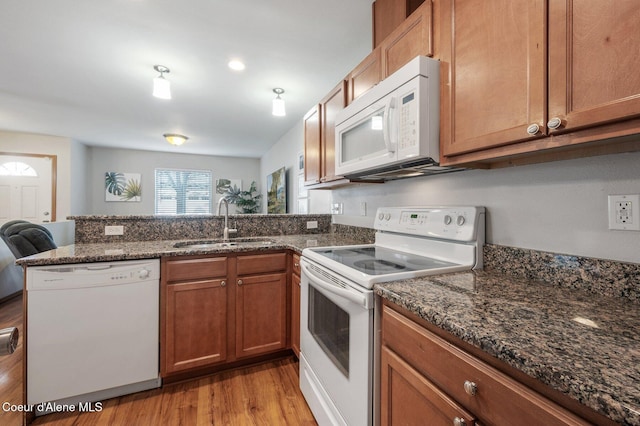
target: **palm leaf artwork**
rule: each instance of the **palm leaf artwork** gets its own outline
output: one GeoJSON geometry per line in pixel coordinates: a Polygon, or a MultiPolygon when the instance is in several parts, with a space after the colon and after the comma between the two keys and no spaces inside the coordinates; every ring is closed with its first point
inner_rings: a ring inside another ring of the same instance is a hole
{"type": "Polygon", "coordinates": [[[127,181],[126,185],[123,190],[121,198],[127,201],[140,201],[141,193],[142,190],[140,181],[136,179],[131,179],[127,181]]]}
{"type": "Polygon", "coordinates": [[[118,196],[121,196],[125,188],[126,182],[125,177],[123,173],[115,172],[105,172],[105,187],[108,193],[118,196]]]}

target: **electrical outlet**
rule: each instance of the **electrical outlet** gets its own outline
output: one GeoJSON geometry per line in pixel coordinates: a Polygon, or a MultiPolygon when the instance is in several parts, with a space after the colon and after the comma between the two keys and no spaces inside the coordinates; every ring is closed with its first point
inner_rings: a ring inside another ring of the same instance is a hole
{"type": "Polygon", "coordinates": [[[105,226],[105,235],[123,235],[124,231],[124,226],[105,226]]]}
{"type": "Polygon", "coordinates": [[[307,221],[306,224],[306,228],[309,229],[317,229],[318,227],[318,221],[307,221]]]}
{"type": "Polygon", "coordinates": [[[640,231],[640,195],[608,195],[609,219],[609,229],[616,230],[633,230],[640,231]]]}

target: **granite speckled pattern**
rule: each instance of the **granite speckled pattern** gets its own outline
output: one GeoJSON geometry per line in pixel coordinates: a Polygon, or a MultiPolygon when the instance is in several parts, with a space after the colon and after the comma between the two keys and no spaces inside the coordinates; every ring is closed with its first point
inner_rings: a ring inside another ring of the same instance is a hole
{"type": "Polygon", "coordinates": [[[583,289],[591,292],[608,296],[625,298],[640,303],[640,264],[629,263],[559,254],[518,248],[494,245],[484,245],[484,269],[492,271],[539,280],[569,288],[583,289]]]}
{"type": "Polygon", "coordinates": [[[628,425],[640,425],[640,311],[637,304],[622,298],[613,298],[578,289],[571,289],[538,281],[490,271],[456,273],[380,284],[375,285],[376,293],[521,371],[621,424],[628,425]],[[585,320],[593,321],[597,328],[584,324],[585,320]]]}
{"type": "Polygon", "coordinates": [[[187,241],[202,241],[200,240],[171,240],[110,243],[76,244],[57,248],[57,249],[18,259],[16,264],[31,266],[94,262],[129,260],[151,258],[157,258],[163,256],[215,254],[234,252],[264,251],[289,249],[301,253],[305,247],[363,244],[373,242],[369,239],[364,239],[356,234],[352,236],[329,233],[325,234],[306,234],[265,237],[272,241],[268,244],[245,247],[234,246],[230,247],[215,247],[194,249],[189,247],[177,248],[173,245],[187,241]]]}
{"type": "MultiPolygon", "coordinates": [[[[71,216],[67,218],[75,221],[75,243],[113,243],[143,241],[189,239],[210,239],[222,237],[224,222],[223,216],[211,215],[159,216],[97,216],[71,216]],[[119,236],[105,235],[104,226],[124,226],[124,234],[119,236]]],[[[229,215],[229,228],[236,228],[238,232],[230,236],[235,237],[248,237],[278,235],[317,234],[329,233],[331,225],[331,215],[299,215],[283,214],[279,215],[269,214],[245,215],[229,215]],[[315,229],[306,229],[307,221],[317,221],[319,226],[315,229]]]]}

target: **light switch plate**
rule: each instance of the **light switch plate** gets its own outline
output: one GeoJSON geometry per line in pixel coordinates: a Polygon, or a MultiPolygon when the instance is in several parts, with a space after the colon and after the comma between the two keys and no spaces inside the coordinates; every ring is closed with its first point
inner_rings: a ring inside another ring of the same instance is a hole
{"type": "Polygon", "coordinates": [[[124,226],[105,226],[105,235],[123,235],[124,231],[124,226]]]}
{"type": "Polygon", "coordinates": [[[640,231],[640,195],[608,195],[609,229],[616,230],[631,230],[640,231]]]}

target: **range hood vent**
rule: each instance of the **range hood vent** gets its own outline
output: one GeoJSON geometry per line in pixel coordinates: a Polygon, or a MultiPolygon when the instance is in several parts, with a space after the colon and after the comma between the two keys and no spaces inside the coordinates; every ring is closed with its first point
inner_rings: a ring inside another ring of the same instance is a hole
{"type": "Polygon", "coordinates": [[[389,164],[382,167],[345,175],[346,178],[354,182],[382,182],[420,176],[448,173],[467,170],[463,168],[447,167],[440,166],[433,158],[427,157],[423,157],[414,160],[410,160],[397,164],[389,164]]]}

